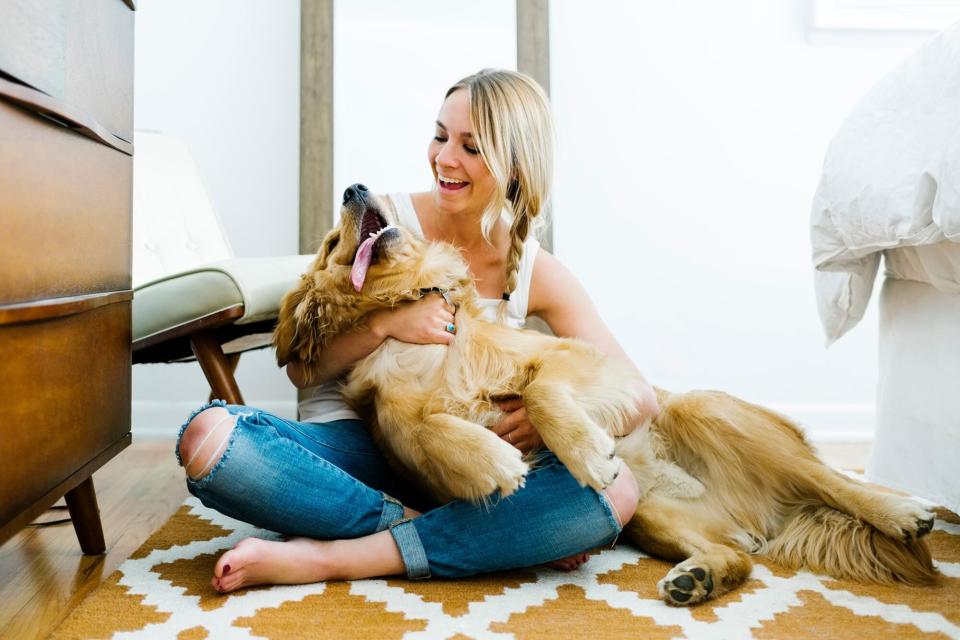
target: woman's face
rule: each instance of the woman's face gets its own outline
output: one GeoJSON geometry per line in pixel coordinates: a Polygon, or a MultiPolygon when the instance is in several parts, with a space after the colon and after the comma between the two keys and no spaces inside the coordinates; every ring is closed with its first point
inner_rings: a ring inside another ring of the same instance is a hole
{"type": "Polygon", "coordinates": [[[480,154],[471,128],[468,96],[466,90],[457,90],[444,101],[437,119],[435,135],[428,148],[428,156],[435,182],[435,201],[441,211],[450,213],[469,212],[482,212],[493,196],[495,189],[495,181],[480,154]]]}

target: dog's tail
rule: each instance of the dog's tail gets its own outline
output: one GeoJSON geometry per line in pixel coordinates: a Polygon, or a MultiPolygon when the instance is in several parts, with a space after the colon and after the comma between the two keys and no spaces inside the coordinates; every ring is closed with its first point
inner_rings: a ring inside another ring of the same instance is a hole
{"type": "Polygon", "coordinates": [[[840,578],[869,583],[888,583],[899,582],[915,585],[932,585],[938,582],[940,574],[933,565],[929,549],[925,541],[896,539],[886,535],[871,526],[844,513],[817,502],[800,504],[785,524],[781,534],[769,543],[768,556],[777,563],[793,569],[805,568],[840,578]]]}

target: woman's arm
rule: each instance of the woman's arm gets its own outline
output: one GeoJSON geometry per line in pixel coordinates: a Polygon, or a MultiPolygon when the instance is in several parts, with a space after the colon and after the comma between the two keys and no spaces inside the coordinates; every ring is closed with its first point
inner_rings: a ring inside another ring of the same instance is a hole
{"type": "Polygon", "coordinates": [[[294,360],[288,363],[286,369],[288,377],[295,386],[302,388],[322,384],[336,378],[349,369],[359,360],[371,354],[388,336],[405,342],[420,344],[448,344],[454,337],[445,330],[446,324],[454,322],[454,309],[446,304],[442,297],[436,294],[431,294],[418,301],[407,303],[392,309],[385,309],[372,312],[361,326],[342,332],[330,340],[314,364],[309,367],[301,361],[294,360]]]}
{"type": "MultiPolygon", "coordinates": [[[[541,249],[536,258],[529,295],[528,314],[540,316],[558,336],[579,338],[593,344],[604,354],[621,359],[635,369],[635,365],[627,355],[603,321],[583,287],[572,273],[548,252],[541,249]]],[[[500,401],[499,406],[505,413],[498,423],[491,427],[492,431],[524,453],[544,446],[542,439],[529,420],[520,398],[500,401]]],[[[658,415],[659,409],[655,392],[638,371],[642,381],[636,392],[636,418],[631,428],[635,428],[658,415]]]]}
{"type": "MultiPolygon", "coordinates": [[[[540,249],[535,262],[530,291],[528,313],[542,318],[558,336],[578,338],[594,344],[600,351],[609,356],[618,358],[635,366],[600,316],[585,289],[571,271],[552,255],[540,249]]],[[[643,386],[638,389],[638,424],[657,416],[659,409],[654,391],[644,378],[643,386]]]]}
{"type": "Polygon", "coordinates": [[[319,385],[334,379],[350,368],[354,363],[373,352],[386,338],[382,328],[376,327],[372,321],[365,326],[343,332],[332,338],[311,367],[299,360],[291,360],[286,367],[287,376],[296,387],[303,388],[319,385]]]}

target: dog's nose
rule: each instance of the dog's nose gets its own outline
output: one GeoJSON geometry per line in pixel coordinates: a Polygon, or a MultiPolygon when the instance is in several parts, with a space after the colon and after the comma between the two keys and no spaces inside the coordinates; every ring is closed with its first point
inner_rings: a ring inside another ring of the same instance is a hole
{"type": "Polygon", "coordinates": [[[364,184],[357,183],[352,185],[345,190],[343,197],[344,204],[352,200],[359,201],[363,201],[369,193],[368,189],[364,184]]]}

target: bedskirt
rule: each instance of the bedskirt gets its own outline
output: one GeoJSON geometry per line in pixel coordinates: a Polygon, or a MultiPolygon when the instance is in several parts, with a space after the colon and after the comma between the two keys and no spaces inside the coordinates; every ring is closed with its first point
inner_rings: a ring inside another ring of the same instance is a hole
{"type": "Polygon", "coordinates": [[[960,294],[946,292],[925,282],[890,277],[889,270],[880,296],[879,371],[876,436],[866,471],[872,481],[931,500],[960,513],[960,396],[960,294]]]}

